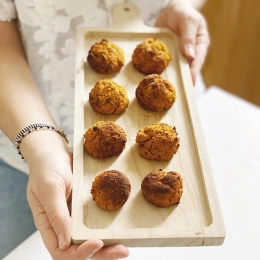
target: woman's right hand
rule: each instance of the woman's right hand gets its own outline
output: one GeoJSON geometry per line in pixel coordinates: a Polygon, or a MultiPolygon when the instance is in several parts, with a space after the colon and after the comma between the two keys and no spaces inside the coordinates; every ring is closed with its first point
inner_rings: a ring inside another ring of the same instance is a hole
{"type": "Polygon", "coordinates": [[[71,244],[71,219],[69,206],[71,197],[72,187],[72,154],[67,147],[65,143],[57,133],[49,131],[38,131],[30,134],[23,139],[22,152],[29,166],[29,180],[27,190],[27,196],[33,215],[36,226],[40,232],[46,247],[54,260],[84,260],[89,259],[112,260],[124,258],[129,254],[128,249],[121,245],[110,246],[105,248],[102,241],[98,239],[89,240],[79,245],[75,245],[71,244]],[[29,143],[37,143],[37,152],[32,144],[29,149],[29,143]]]}

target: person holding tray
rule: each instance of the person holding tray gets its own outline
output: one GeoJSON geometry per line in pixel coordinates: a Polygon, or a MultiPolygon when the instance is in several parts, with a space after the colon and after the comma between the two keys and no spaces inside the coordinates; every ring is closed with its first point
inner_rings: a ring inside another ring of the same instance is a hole
{"type": "MultiPolygon", "coordinates": [[[[102,241],[98,239],[86,241],[80,245],[72,245],[71,240],[71,221],[69,205],[72,187],[72,153],[68,146],[69,140],[73,141],[74,88],[75,30],[76,26],[104,27],[109,25],[110,8],[113,4],[123,2],[132,2],[140,7],[145,24],[153,26],[168,27],[180,36],[182,53],[189,61],[192,78],[194,83],[203,63],[209,43],[209,39],[205,21],[201,14],[193,8],[189,2],[184,0],[172,0],[167,2],[155,0],[137,1],[104,0],[94,1],[81,0],[75,1],[46,1],[42,0],[22,1],[0,0],[0,130],[0,169],[1,183],[8,185],[8,172],[16,176],[28,173],[27,197],[33,216],[34,221],[50,254],[53,259],[118,259],[127,257],[129,253],[128,249],[120,244],[104,248],[102,241]]],[[[13,225],[12,216],[1,217],[0,224],[0,232],[13,225]]],[[[15,219],[19,218],[19,212],[23,212],[27,205],[23,204],[17,215],[15,219]]],[[[1,199],[4,191],[1,187],[0,192],[1,199]]],[[[6,207],[12,207],[11,203],[6,207]]]]}

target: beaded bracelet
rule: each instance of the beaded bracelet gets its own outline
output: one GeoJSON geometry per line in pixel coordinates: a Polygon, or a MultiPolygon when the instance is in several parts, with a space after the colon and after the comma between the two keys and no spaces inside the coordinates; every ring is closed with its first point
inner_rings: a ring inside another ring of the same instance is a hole
{"type": "Polygon", "coordinates": [[[41,130],[49,130],[54,131],[61,135],[65,140],[70,148],[70,144],[68,139],[64,131],[59,128],[57,128],[48,124],[36,123],[37,124],[32,124],[28,126],[23,128],[17,135],[15,139],[15,144],[17,148],[19,154],[21,155],[22,159],[24,159],[20,151],[20,145],[23,138],[29,134],[34,131],[41,130]]]}

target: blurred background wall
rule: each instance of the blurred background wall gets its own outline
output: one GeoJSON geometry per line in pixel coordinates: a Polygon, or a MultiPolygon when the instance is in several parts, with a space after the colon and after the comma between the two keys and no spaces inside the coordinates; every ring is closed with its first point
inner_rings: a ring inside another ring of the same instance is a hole
{"type": "Polygon", "coordinates": [[[206,19],[211,39],[211,43],[206,60],[202,69],[202,73],[206,86],[216,85],[259,106],[260,106],[260,0],[189,0],[196,2],[197,6],[206,19]]]}

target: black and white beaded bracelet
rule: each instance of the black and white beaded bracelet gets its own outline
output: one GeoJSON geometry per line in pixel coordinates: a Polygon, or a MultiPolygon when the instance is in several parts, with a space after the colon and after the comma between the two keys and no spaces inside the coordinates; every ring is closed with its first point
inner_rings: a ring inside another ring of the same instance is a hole
{"type": "Polygon", "coordinates": [[[39,123],[35,123],[25,127],[18,133],[15,139],[15,144],[17,148],[19,154],[21,155],[22,159],[24,159],[20,151],[20,145],[23,138],[29,134],[34,131],[43,130],[49,130],[54,131],[61,135],[65,140],[70,148],[70,144],[68,139],[66,135],[63,130],[60,129],[48,124],[39,123]]]}

